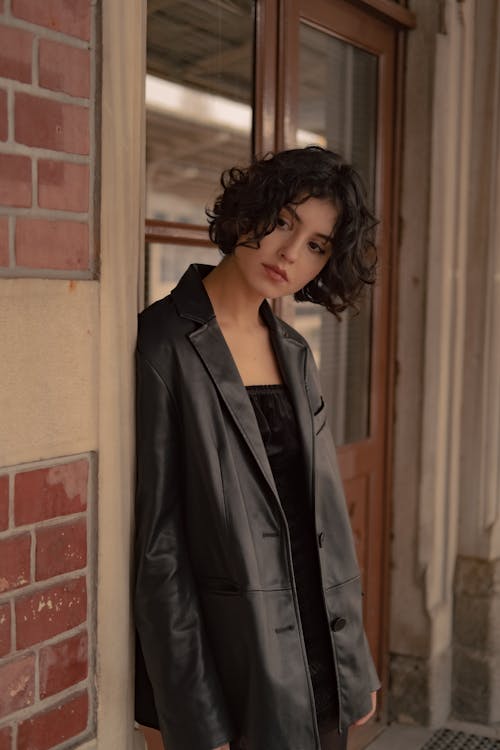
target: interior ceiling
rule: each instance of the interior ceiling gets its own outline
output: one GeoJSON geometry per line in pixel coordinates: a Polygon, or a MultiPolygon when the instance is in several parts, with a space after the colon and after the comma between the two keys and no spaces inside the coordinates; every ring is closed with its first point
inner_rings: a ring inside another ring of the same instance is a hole
{"type": "MultiPolygon", "coordinates": [[[[149,74],[187,87],[191,90],[219,96],[248,106],[252,105],[253,89],[254,0],[147,0],[147,69],[149,74]]],[[[222,169],[228,166],[247,163],[251,155],[251,134],[212,126],[207,118],[206,123],[193,122],[182,115],[148,110],[147,115],[147,146],[148,186],[156,192],[168,193],[174,190],[181,195],[190,196],[197,201],[213,194],[222,169]]],[[[332,82],[325,81],[325,55],[332,65],[336,45],[328,44],[328,36],[303,26],[301,37],[301,80],[300,107],[301,127],[319,134],[323,117],[324,97],[332,82]]]]}
{"type": "MultiPolygon", "coordinates": [[[[253,32],[254,24],[252,0],[147,0],[147,69],[150,74],[195,90],[219,96],[248,105],[252,105],[253,89],[253,32]]],[[[219,180],[221,170],[230,165],[247,163],[251,153],[251,135],[193,122],[179,115],[147,111],[147,148],[148,186],[156,192],[177,194],[199,202],[212,195],[219,180]]]]}
{"type": "Polygon", "coordinates": [[[147,55],[147,65],[149,73],[193,88],[227,97],[235,101],[251,104],[253,69],[253,0],[183,0],[148,0],[147,55]]]}
{"type": "Polygon", "coordinates": [[[245,165],[250,159],[250,138],[230,131],[223,132],[218,128],[202,127],[198,124],[154,113],[147,113],[147,171],[148,186],[157,192],[177,195],[188,198],[195,203],[203,202],[212,196],[219,183],[220,174],[223,168],[236,164],[245,165]]]}

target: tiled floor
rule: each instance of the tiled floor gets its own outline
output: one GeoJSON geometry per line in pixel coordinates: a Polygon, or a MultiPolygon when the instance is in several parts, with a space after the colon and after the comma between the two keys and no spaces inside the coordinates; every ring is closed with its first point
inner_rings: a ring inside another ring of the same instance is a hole
{"type": "Polygon", "coordinates": [[[366,750],[419,750],[432,735],[433,730],[428,728],[392,724],[385,729],[376,739],[367,746],[366,750]]]}
{"type": "MultiPolygon", "coordinates": [[[[370,744],[366,746],[366,750],[420,750],[430,738],[433,734],[436,728],[418,727],[396,724],[390,725],[380,734],[370,744]]],[[[444,725],[448,728],[466,733],[500,739],[500,725],[486,726],[455,721],[451,720],[444,725]]]]}
{"type": "MultiPolygon", "coordinates": [[[[365,746],[365,750],[420,750],[432,735],[436,728],[416,727],[407,725],[393,724],[387,727],[369,744],[365,746]]],[[[477,735],[492,737],[500,739],[500,725],[491,726],[487,727],[480,725],[454,721],[448,721],[445,726],[455,730],[477,735]]],[[[144,746],[141,734],[137,730],[135,750],[143,750],[144,746]]],[[[356,749],[358,743],[349,743],[356,749]]]]}

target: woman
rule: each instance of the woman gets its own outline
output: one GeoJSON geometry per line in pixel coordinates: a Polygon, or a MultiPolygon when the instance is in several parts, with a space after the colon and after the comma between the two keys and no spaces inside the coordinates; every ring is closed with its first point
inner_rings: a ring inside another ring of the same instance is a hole
{"type": "Polygon", "coordinates": [[[248,169],[229,169],[222,177],[223,190],[209,214],[210,236],[224,256],[217,266],[191,264],[172,293],[140,313],[137,352],[137,454],[135,614],[137,634],[136,719],[144,728],[151,750],[162,747],[158,728],[167,750],[339,750],[346,747],[348,726],[366,722],[375,711],[375,695],[379,685],[362,624],[362,591],[349,520],[316,367],[306,340],[273,314],[267,300],[290,294],[325,306],[333,315],[354,304],[365,284],[374,282],[373,218],[366,207],[359,176],[334,153],[317,147],[281,152],[254,162],[248,169]]]}

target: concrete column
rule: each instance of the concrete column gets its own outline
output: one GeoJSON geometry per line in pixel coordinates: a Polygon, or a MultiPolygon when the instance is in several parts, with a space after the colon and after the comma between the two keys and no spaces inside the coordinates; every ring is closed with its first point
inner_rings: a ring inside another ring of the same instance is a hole
{"type": "Polygon", "coordinates": [[[133,397],[134,391],[133,366],[139,293],[139,262],[144,240],[143,212],[144,200],[145,122],[146,3],[141,0],[105,0],[102,4],[102,56],[101,207],[99,395],[99,504],[97,680],[98,690],[97,748],[131,750],[134,745],[132,676],[133,660],[130,614],[130,560],[132,528],[132,504],[134,481],[133,397]]]}
{"type": "Polygon", "coordinates": [[[390,714],[399,720],[433,724],[443,722],[449,716],[451,699],[453,608],[453,581],[458,537],[461,442],[460,437],[465,326],[465,265],[467,238],[470,133],[471,129],[474,13],[475,0],[413,3],[419,28],[408,38],[406,120],[404,144],[400,294],[399,333],[395,475],[391,643],[391,691],[390,714]]]}
{"type": "Polygon", "coordinates": [[[497,0],[482,0],[476,4],[473,115],[469,199],[469,227],[467,269],[466,346],[463,364],[464,382],[462,429],[459,554],[456,573],[455,588],[453,683],[453,711],[456,716],[472,721],[491,723],[500,721],[500,311],[500,8],[497,0]]]}

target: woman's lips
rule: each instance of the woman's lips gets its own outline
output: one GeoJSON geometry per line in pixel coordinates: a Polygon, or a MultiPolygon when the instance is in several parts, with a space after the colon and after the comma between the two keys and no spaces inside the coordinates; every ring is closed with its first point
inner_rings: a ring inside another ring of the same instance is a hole
{"type": "Polygon", "coordinates": [[[275,281],[282,283],[288,282],[288,278],[285,270],[277,268],[279,267],[263,264],[264,267],[269,277],[275,281]]]}

